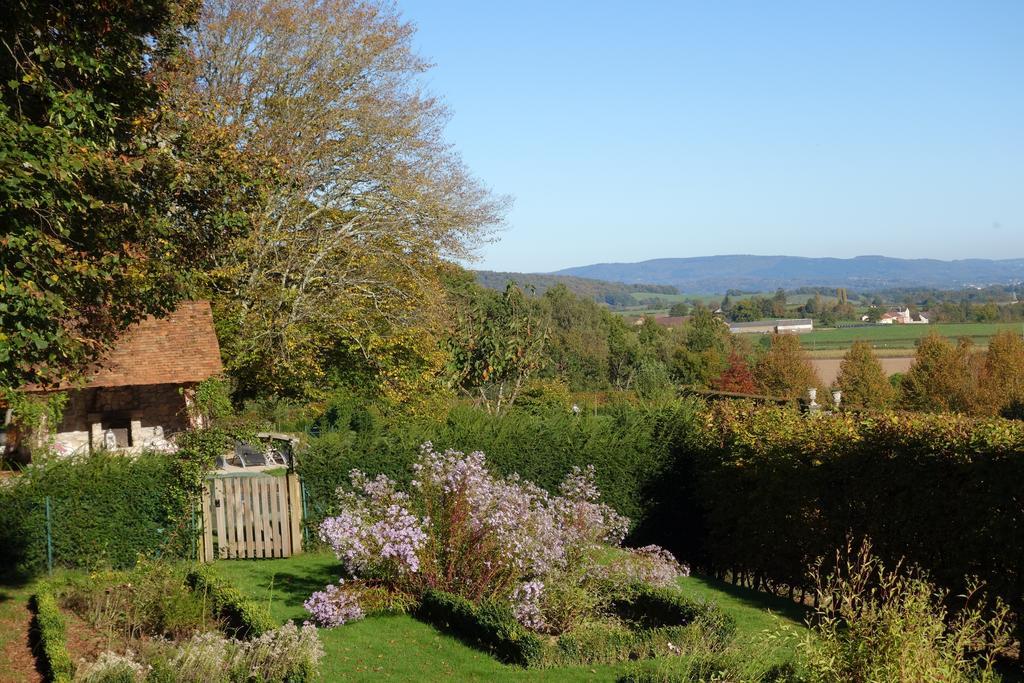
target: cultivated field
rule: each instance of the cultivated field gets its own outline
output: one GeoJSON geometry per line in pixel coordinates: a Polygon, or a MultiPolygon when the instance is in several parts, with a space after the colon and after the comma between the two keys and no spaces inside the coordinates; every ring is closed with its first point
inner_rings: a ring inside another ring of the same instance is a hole
{"type": "Polygon", "coordinates": [[[968,323],[962,324],[894,325],[875,325],[816,330],[799,336],[803,346],[811,351],[839,350],[849,348],[855,340],[868,340],[875,349],[901,349],[912,350],[919,339],[931,333],[936,332],[950,339],[955,340],[964,337],[970,338],[975,345],[986,346],[991,336],[1004,329],[1024,332],[1024,325],[1017,323],[968,323]]]}

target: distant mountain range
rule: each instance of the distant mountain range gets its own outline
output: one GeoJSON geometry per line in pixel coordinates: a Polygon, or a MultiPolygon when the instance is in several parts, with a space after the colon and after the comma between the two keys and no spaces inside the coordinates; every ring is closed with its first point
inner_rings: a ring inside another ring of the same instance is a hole
{"type": "Polygon", "coordinates": [[[686,293],[722,293],[730,289],[769,291],[779,288],[790,289],[807,286],[844,287],[858,291],[904,287],[920,287],[954,289],[973,286],[1004,285],[1024,282],[1024,258],[1002,260],[970,259],[947,261],[931,259],[905,259],[880,256],[860,256],[847,259],[782,256],[722,255],[690,258],[665,258],[632,263],[605,263],[568,268],[558,271],[553,275],[571,276],[629,284],[671,285],[686,293]]]}

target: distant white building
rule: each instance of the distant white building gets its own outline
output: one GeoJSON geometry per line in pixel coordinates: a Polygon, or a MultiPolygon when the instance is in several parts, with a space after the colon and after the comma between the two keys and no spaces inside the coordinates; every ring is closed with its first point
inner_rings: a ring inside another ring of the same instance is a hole
{"type": "Polygon", "coordinates": [[[878,321],[879,324],[928,324],[929,320],[923,313],[911,314],[909,308],[892,309],[883,314],[878,321]]]}
{"type": "Polygon", "coordinates": [[[748,334],[753,333],[762,334],[785,333],[803,333],[813,331],[813,321],[809,319],[777,319],[749,322],[729,323],[730,332],[737,334],[748,334]]]}

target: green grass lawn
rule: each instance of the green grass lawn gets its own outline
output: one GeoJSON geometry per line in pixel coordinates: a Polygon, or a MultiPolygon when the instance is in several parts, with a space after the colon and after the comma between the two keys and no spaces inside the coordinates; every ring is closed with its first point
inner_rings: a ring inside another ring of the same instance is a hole
{"type": "Polygon", "coordinates": [[[1019,332],[1024,331],[1024,325],[1017,323],[966,323],[962,324],[880,325],[816,330],[799,336],[804,348],[812,350],[846,349],[856,340],[870,341],[873,347],[881,349],[905,349],[912,350],[919,339],[931,333],[936,332],[954,341],[962,337],[968,337],[978,346],[986,346],[990,338],[999,331],[1007,329],[1019,332]]]}
{"type": "MultiPolygon", "coordinates": [[[[529,671],[506,665],[409,616],[374,617],[333,629],[321,630],[321,637],[327,654],[322,665],[324,681],[347,680],[495,680],[582,681],[615,680],[629,665],[571,667],[529,671]]],[[[267,606],[278,620],[303,620],[306,615],[301,603],[313,592],[338,579],[338,564],[332,555],[310,554],[281,560],[220,561],[215,564],[217,572],[253,598],[267,606]]],[[[787,624],[802,634],[802,610],[792,602],[703,578],[690,577],[680,580],[681,589],[691,595],[715,601],[738,621],[737,647],[748,648],[759,657],[769,656],[773,661],[784,661],[792,656],[794,644],[790,641],[767,638],[766,632],[787,624]]]]}

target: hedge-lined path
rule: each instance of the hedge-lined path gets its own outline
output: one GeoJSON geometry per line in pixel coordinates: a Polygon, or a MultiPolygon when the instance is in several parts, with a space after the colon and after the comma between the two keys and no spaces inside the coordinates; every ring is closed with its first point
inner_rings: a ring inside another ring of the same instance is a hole
{"type": "MultiPolygon", "coordinates": [[[[338,628],[319,631],[327,654],[322,664],[323,680],[335,681],[384,680],[452,681],[456,680],[575,681],[614,681],[630,664],[583,666],[541,670],[527,670],[502,664],[491,657],[409,616],[371,617],[338,628]]],[[[268,607],[273,617],[281,622],[291,619],[300,622],[308,617],[301,605],[309,594],[338,579],[338,562],[330,554],[308,554],[280,560],[233,560],[217,562],[214,567],[217,573],[254,600],[268,607]]],[[[737,621],[737,644],[762,658],[766,653],[776,662],[790,661],[795,653],[795,639],[767,639],[766,633],[787,625],[796,638],[804,633],[801,607],[787,600],[705,578],[691,577],[680,581],[682,590],[689,595],[715,601],[737,621]]]]}
{"type": "Polygon", "coordinates": [[[35,683],[44,681],[42,674],[38,671],[30,640],[30,633],[33,614],[29,606],[32,589],[28,586],[0,586],[0,664],[0,683],[35,683]]]}

